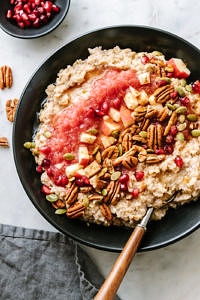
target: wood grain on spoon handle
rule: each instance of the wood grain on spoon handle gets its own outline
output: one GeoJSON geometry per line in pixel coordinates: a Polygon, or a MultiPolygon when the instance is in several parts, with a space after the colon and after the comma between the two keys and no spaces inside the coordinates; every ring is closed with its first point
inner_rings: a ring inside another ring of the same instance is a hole
{"type": "Polygon", "coordinates": [[[104,282],[96,296],[95,296],[94,300],[110,300],[114,299],[114,297],[121,283],[130,264],[134,256],[137,251],[139,245],[145,232],[145,228],[140,226],[136,226],[130,237],[116,261],[113,267],[108,276],[104,282]]]}

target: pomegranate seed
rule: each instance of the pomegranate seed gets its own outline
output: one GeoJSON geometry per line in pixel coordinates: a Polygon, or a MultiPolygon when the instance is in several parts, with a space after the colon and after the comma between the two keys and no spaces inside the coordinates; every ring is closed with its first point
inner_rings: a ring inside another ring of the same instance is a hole
{"type": "Polygon", "coordinates": [[[13,14],[12,10],[8,10],[6,16],[6,18],[11,19],[13,15],[13,14]]]}
{"type": "Polygon", "coordinates": [[[137,171],[136,170],[135,175],[137,181],[142,181],[144,178],[144,172],[142,171],[137,171]]]}
{"type": "Polygon", "coordinates": [[[105,116],[108,112],[109,108],[109,106],[107,102],[103,102],[103,103],[100,110],[104,113],[105,116]]]}
{"type": "Polygon", "coordinates": [[[54,172],[53,173],[53,169],[51,167],[47,169],[46,172],[49,177],[52,177],[54,172]]]}
{"type": "Polygon", "coordinates": [[[45,9],[43,7],[39,7],[38,6],[37,11],[39,15],[39,16],[45,13],[45,9]]]}
{"type": "Polygon", "coordinates": [[[45,168],[50,166],[50,160],[48,159],[43,159],[42,164],[41,163],[42,167],[44,167],[45,168]]]}
{"type": "Polygon", "coordinates": [[[35,0],[35,4],[39,6],[41,2],[41,0],[35,0]]]}
{"type": "Polygon", "coordinates": [[[52,7],[52,11],[56,13],[57,13],[61,10],[60,9],[57,5],[53,4],[52,7]]]}
{"type": "Polygon", "coordinates": [[[174,74],[173,72],[167,72],[166,77],[171,78],[175,75],[174,74]]]}
{"type": "Polygon", "coordinates": [[[42,192],[47,195],[51,193],[51,191],[49,187],[45,185],[43,185],[42,188],[42,192]]]}
{"type": "Polygon", "coordinates": [[[31,12],[30,4],[26,4],[23,6],[23,10],[28,14],[32,13],[31,12]]]}
{"type": "Polygon", "coordinates": [[[58,186],[62,186],[63,187],[68,183],[68,179],[67,176],[63,175],[59,175],[54,181],[54,183],[58,186]]]}
{"type": "Polygon", "coordinates": [[[147,64],[149,61],[149,57],[145,55],[144,54],[141,58],[142,65],[143,64],[147,64]]]}
{"type": "Polygon", "coordinates": [[[19,27],[23,29],[24,27],[25,29],[25,25],[24,22],[21,21],[17,23],[19,27]]]}
{"type": "Polygon", "coordinates": [[[21,16],[23,21],[28,21],[29,19],[27,14],[26,13],[22,13],[21,16]]]}
{"type": "Polygon", "coordinates": [[[36,170],[38,173],[42,173],[43,171],[43,167],[40,165],[39,164],[36,168],[36,170]]]}
{"type": "Polygon", "coordinates": [[[31,22],[29,20],[25,20],[24,23],[27,28],[31,26],[31,22]]]}
{"type": "Polygon", "coordinates": [[[32,13],[28,15],[30,21],[33,22],[37,19],[37,16],[33,13],[32,13]]]}
{"type": "Polygon", "coordinates": [[[171,145],[166,145],[164,148],[165,153],[168,154],[172,154],[174,150],[174,147],[171,145]]]}
{"type": "Polygon", "coordinates": [[[121,100],[119,98],[115,98],[112,102],[112,104],[115,109],[119,109],[121,104],[121,100]]]}
{"type": "Polygon", "coordinates": [[[40,21],[44,24],[48,22],[48,18],[44,15],[41,15],[40,17],[40,21]]]}
{"type": "Polygon", "coordinates": [[[128,189],[128,187],[126,183],[121,183],[120,186],[121,191],[127,191],[128,189]]]}
{"type": "Polygon", "coordinates": [[[119,179],[119,182],[122,183],[127,183],[129,180],[129,176],[126,172],[125,174],[121,175],[119,179]]]}
{"type": "Polygon", "coordinates": [[[177,134],[178,130],[176,126],[177,125],[172,125],[170,129],[170,132],[172,136],[175,136],[177,134]]]}
{"type": "Polygon", "coordinates": [[[187,109],[190,105],[190,99],[187,97],[185,97],[181,99],[181,104],[187,107],[187,109]]]}
{"type": "Polygon", "coordinates": [[[169,144],[173,143],[174,139],[175,138],[171,135],[167,135],[169,136],[166,136],[166,140],[165,140],[167,144],[169,144]]]}
{"type": "Polygon", "coordinates": [[[192,89],[194,93],[200,93],[200,81],[198,80],[194,82],[192,86],[192,89]]]}
{"type": "MultiPolygon", "coordinates": [[[[39,148],[39,151],[46,155],[47,155],[51,152],[51,148],[48,146],[43,146],[39,148]]],[[[35,19],[38,20],[40,19],[35,19]]]]}
{"type": "Polygon", "coordinates": [[[163,80],[158,80],[157,83],[158,88],[159,87],[163,86],[167,84],[167,81],[162,79],[163,80]]]}
{"type": "Polygon", "coordinates": [[[133,198],[137,198],[138,197],[140,192],[138,188],[137,188],[133,189],[133,190],[131,194],[133,198]]]}
{"type": "Polygon", "coordinates": [[[50,1],[45,1],[44,6],[44,10],[45,8],[46,12],[51,12],[52,10],[52,2],[50,1]]]}
{"type": "Polygon", "coordinates": [[[161,154],[165,154],[165,150],[162,148],[157,149],[155,150],[155,154],[160,155],[161,154]]]}
{"type": "Polygon", "coordinates": [[[183,164],[184,164],[183,160],[180,156],[176,156],[174,160],[176,165],[178,166],[176,167],[182,168],[183,164]]]}
{"type": "Polygon", "coordinates": [[[178,96],[178,92],[176,91],[175,91],[171,93],[170,96],[173,100],[174,99],[178,96]]]}

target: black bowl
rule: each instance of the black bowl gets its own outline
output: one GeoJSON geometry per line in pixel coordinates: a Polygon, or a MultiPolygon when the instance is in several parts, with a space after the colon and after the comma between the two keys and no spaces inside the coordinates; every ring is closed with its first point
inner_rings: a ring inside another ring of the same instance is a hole
{"type": "Polygon", "coordinates": [[[0,19],[0,25],[1,29],[5,31],[8,34],[12,36],[17,38],[28,39],[37,38],[45,35],[49,33],[59,26],[64,19],[68,11],[70,4],[70,0],[55,0],[54,2],[60,9],[59,13],[56,13],[48,23],[44,25],[39,28],[29,28],[23,29],[17,26],[15,22],[8,19],[6,17],[7,10],[12,8],[14,7],[10,5],[10,0],[3,0],[2,2],[1,0],[0,19]]]}
{"type": "MultiPolygon", "coordinates": [[[[72,64],[77,58],[85,59],[88,55],[88,49],[100,45],[106,49],[118,45],[122,48],[129,47],[136,51],[150,51],[157,50],[163,52],[168,59],[173,56],[184,59],[192,72],[191,81],[200,77],[200,51],[192,45],[184,40],[170,33],[149,27],[131,26],[122,26],[101,29],[84,35],[72,41],[57,51],[42,64],[34,74],[23,91],[16,115],[13,133],[13,145],[15,162],[19,176],[24,188],[34,205],[45,218],[47,220],[60,231],[72,238],[86,245],[105,250],[116,251],[120,251],[129,237],[132,230],[122,227],[118,228],[114,227],[106,228],[102,226],[94,225],[87,226],[86,224],[80,221],[70,220],[63,216],[56,215],[52,207],[45,198],[40,191],[41,185],[39,175],[36,173],[34,160],[30,152],[23,148],[24,142],[31,140],[34,129],[37,125],[36,116],[40,109],[41,103],[45,98],[45,89],[48,84],[55,81],[57,72],[68,64],[72,64]]],[[[169,211],[164,219],[160,221],[150,223],[146,234],[138,251],[150,250],[165,246],[182,238],[192,232],[200,226],[200,207],[199,202],[195,202],[177,209],[169,211]]]]}

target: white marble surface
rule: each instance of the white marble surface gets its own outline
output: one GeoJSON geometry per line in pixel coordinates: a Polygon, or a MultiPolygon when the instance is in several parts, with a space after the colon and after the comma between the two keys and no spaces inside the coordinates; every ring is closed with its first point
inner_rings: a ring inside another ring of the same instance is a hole
{"type": "MultiPolygon", "coordinates": [[[[166,1],[154,0],[127,0],[123,1],[115,0],[103,1],[93,0],[72,0],[68,14],[63,23],[52,33],[42,38],[31,40],[20,40],[7,35],[0,29],[0,65],[8,64],[13,68],[14,82],[12,89],[0,90],[0,136],[7,136],[11,146],[12,126],[7,120],[5,114],[5,103],[7,99],[19,97],[30,76],[43,61],[56,49],[80,34],[105,26],[126,24],[137,25],[148,25],[170,31],[186,39],[200,48],[200,39],[199,20],[200,2],[196,0],[170,0],[166,1]]],[[[119,290],[119,294],[123,300],[130,300],[134,299],[141,300],[148,299],[161,300],[183,300],[195,300],[200,299],[200,287],[199,283],[200,273],[200,230],[179,242],[162,249],[137,254],[129,269],[119,290]]],[[[0,149],[0,222],[2,223],[48,230],[56,230],[45,221],[32,205],[25,193],[18,178],[13,161],[12,147],[8,149],[0,149]]],[[[84,247],[96,263],[102,272],[106,276],[116,258],[117,254],[84,247]]]]}

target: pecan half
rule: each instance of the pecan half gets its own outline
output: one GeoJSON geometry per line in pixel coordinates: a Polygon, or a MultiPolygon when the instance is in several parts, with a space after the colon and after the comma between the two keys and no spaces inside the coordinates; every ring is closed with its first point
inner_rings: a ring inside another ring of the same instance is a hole
{"type": "Polygon", "coordinates": [[[169,111],[167,107],[165,106],[158,114],[158,120],[161,122],[165,121],[169,116],[169,111]]]}
{"type": "Polygon", "coordinates": [[[171,116],[166,127],[164,131],[164,136],[167,136],[169,134],[171,127],[171,126],[175,124],[177,120],[177,115],[176,111],[174,111],[171,116]]]}
{"type": "Polygon", "coordinates": [[[158,110],[157,110],[153,108],[149,108],[148,110],[147,108],[147,112],[145,116],[145,119],[150,119],[156,117],[158,114],[158,110]]]}
{"type": "Polygon", "coordinates": [[[110,208],[107,204],[104,203],[100,205],[100,209],[103,215],[106,219],[106,220],[111,221],[112,219],[112,214],[110,208]]]}
{"type": "Polygon", "coordinates": [[[9,146],[8,139],[5,137],[0,137],[0,147],[7,147],[8,149],[9,146]]]}
{"type": "Polygon", "coordinates": [[[113,146],[110,146],[103,151],[102,154],[102,159],[104,160],[106,158],[113,159],[117,157],[118,157],[119,152],[119,148],[115,145],[111,145],[113,146]]]}
{"type": "Polygon", "coordinates": [[[136,122],[139,122],[143,120],[145,116],[147,111],[147,107],[143,106],[140,106],[136,107],[133,113],[133,115],[135,118],[136,122]]]}
{"type": "Polygon", "coordinates": [[[0,88],[3,89],[6,87],[7,88],[11,88],[12,84],[13,84],[13,80],[12,71],[10,67],[6,65],[0,68],[0,88]]]}
{"type": "Polygon", "coordinates": [[[85,205],[81,203],[77,203],[79,202],[76,203],[68,208],[66,213],[67,217],[72,218],[72,219],[81,217],[84,213],[85,207],[85,205]]]}
{"type": "Polygon", "coordinates": [[[109,203],[111,202],[112,204],[117,203],[119,198],[120,184],[118,181],[111,181],[108,185],[106,189],[107,191],[107,195],[104,197],[103,202],[105,203],[109,203]]]}
{"type": "Polygon", "coordinates": [[[156,154],[148,154],[146,159],[146,163],[149,164],[159,163],[160,162],[164,160],[165,159],[165,155],[163,154],[158,155],[156,154]]]}
{"type": "Polygon", "coordinates": [[[133,143],[132,142],[132,135],[131,133],[127,133],[123,136],[122,143],[121,141],[123,152],[127,152],[131,148],[133,143]]]}
{"type": "Polygon", "coordinates": [[[8,121],[13,122],[14,120],[14,118],[16,110],[18,103],[18,99],[14,98],[16,99],[10,99],[6,101],[6,114],[8,121]]]}
{"type": "Polygon", "coordinates": [[[66,204],[70,205],[74,203],[75,202],[76,202],[78,194],[78,188],[75,184],[74,182],[71,187],[68,190],[65,197],[66,204]]]}
{"type": "Polygon", "coordinates": [[[174,90],[174,87],[168,84],[163,86],[162,86],[156,89],[153,95],[154,95],[155,99],[157,103],[165,103],[171,99],[171,94],[174,90]]]}
{"type": "Polygon", "coordinates": [[[119,138],[119,143],[122,143],[123,139],[126,134],[130,134],[133,135],[137,132],[139,127],[137,126],[139,125],[134,125],[136,124],[132,125],[121,132],[119,138]]]}
{"type": "Polygon", "coordinates": [[[162,125],[160,124],[152,124],[148,127],[147,134],[147,141],[148,147],[149,149],[153,149],[155,151],[156,149],[161,147],[162,142],[163,132],[162,125]]]}

